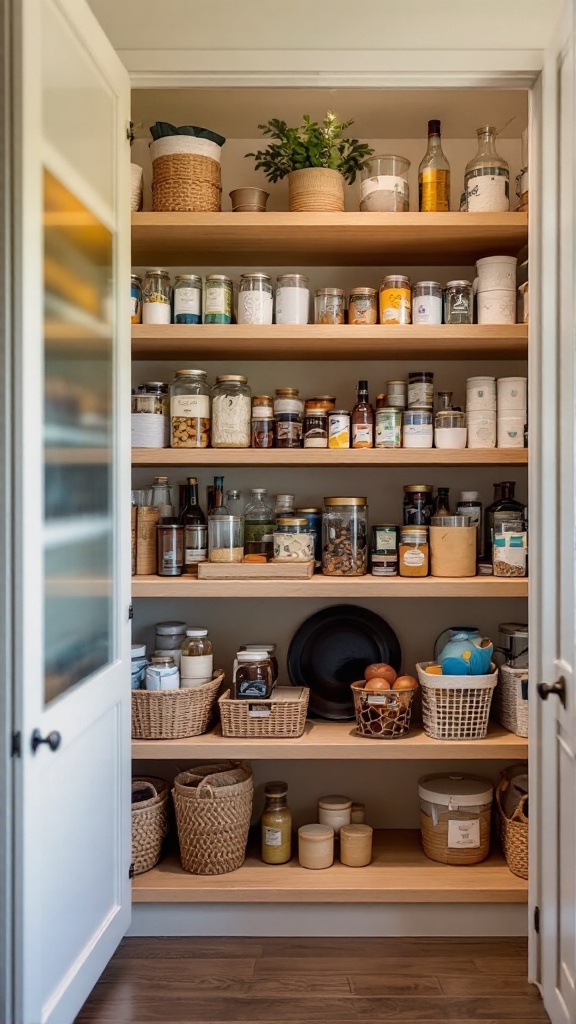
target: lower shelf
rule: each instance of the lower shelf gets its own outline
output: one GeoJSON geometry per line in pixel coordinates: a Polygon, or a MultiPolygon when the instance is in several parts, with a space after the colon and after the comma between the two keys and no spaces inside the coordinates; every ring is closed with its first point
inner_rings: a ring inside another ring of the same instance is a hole
{"type": "Polygon", "coordinates": [[[264,865],[255,855],[248,856],[242,867],[234,872],[213,876],[194,876],[183,871],[177,856],[167,857],[156,868],[132,880],[132,900],[137,903],[527,903],[528,883],[510,872],[500,852],[495,852],[484,862],[475,866],[456,867],[439,864],[428,859],[421,850],[419,830],[387,830],[375,833],[373,863],[366,868],[349,868],[337,862],[329,869],[316,871],[303,868],[296,861],[280,866],[264,865]]]}

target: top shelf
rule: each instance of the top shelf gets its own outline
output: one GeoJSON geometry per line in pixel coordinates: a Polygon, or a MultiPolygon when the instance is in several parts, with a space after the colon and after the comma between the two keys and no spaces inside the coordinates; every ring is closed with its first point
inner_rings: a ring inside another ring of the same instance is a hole
{"type": "Polygon", "coordinates": [[[430,265],[473,264],[479,258],[492,255],[517,255],[528,239],[528,215],[516,212],[495,214],[441,213],[289,213],[242,214],[234,213],[144,213],[132,213],[132,266],[152,265],[179,266],[253,266],[392,265],[430,265]]]}

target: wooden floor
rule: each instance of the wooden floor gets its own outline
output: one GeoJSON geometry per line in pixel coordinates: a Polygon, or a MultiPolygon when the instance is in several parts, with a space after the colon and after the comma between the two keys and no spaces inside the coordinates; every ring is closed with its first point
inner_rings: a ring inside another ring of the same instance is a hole
{"type": "Polygon", "coordinates": [[[412,1024],[524,1024],[548,1020],[536,988],[526,983],[527,951],[524,939],[409,939],[375,938],[360,939],[206,938],[135,938],[125,939],[79,1015],[75,1024],[233,1024],[240,1021],[267,1024],[322,1022],[412,1024]]]}

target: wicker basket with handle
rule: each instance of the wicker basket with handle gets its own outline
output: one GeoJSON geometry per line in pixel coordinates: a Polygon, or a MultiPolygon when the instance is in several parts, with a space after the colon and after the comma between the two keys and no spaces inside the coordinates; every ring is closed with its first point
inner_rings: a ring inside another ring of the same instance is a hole
{"type": "Polygon", "coordinates": [[[153,868],[160,858],[163,842],[168,830],[168,784],[163,780],[144,776],[132,779],[132,866],[134,875],[143,873],[153,868]],[[148,798],[134,803],[134,795],[139,791],[144,795],[148,792],[148,798]]]}
{"type": "Polygon", "coordinates": [[[528,869],[529,865],[528,838],[529,822],[526,814],[528,795],[522,795],[511,817],[506,816],[502,806],[502,798],[511,781],[506,777],[502,777],[496,789],[496,799],[498,810],[501,837],[504,853],[509,869],[516,875],[524,879],[528,879],[529,875],[528,869]]]}
{"type": "Polygon", "coordinates": [[[224,873],[238,869],[244,861],[253,803],[253,782],[251,768],[246,763],[225,762],[198,766],[179,774],[174,781],[173,795],[182,865],[184,870],[194,874],[211,875],[224,873]]]}
{"type": "Polygon", "coordinates": [[[132,690],[132,739],[179,739],[201,735],[208,730],[214,717],[218,693],[225,674],[220,670],[216,670],[211,681],[197,686],[178,689],[158,691],[132,690]]]}

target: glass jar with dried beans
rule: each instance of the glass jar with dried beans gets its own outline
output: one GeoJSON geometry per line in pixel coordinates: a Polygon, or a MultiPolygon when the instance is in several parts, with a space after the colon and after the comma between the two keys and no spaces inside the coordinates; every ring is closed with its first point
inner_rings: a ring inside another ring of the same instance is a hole
{"type": "Polygon", "coordinates": [[[326,497],[324,501],[323,528],[323,547],[322,572],[328,575],[354,576],[367,574],[368,560],[368,514],[367,499],[363,497],[326,497]]]}
{"type": "Polygon", "coordinates": [[[210,391],[207,381],[207,371],[194,369],[182,369],[176,371],[175,378],[170,387],[171,448],[207,448],[210,441],[210,391]]]}
{"type": "Polygon", "coordinates": [[[245,376],[228,374],[218,376],[212,391],[212,448],[249,448],[251,444],[251,393],[245,376]]]}

